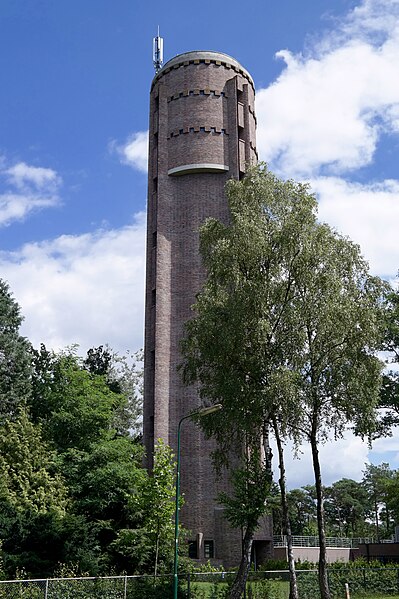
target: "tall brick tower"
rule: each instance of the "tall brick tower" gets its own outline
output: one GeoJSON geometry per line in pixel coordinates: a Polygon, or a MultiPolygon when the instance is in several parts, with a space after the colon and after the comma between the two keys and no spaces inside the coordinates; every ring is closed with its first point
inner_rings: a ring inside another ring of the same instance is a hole
{"type": "MultiPolygon", "coordinates": [[[[178,421],[200,406],[196,390],[184,388],[177,367],[181,361],[179,349],[184,323],[192,314],[190,308],[205,278],[199,252],[199,227],[208,216],[228,221],[228,209],[224,189],[226,181],[231,178],[241,179],[245,173],[245,165],[257,159],[255,131],[254,86],[251,76],[236,60],[225,54],[207,51],[194,51],[178,55],[165,64],[154,77],[151,88],[150,106],[147,247],[145,340],[144,439],[150,468],[154,444],[159,437],[176,450],[178,421]]],[[[237,564],[241,556],[241,532],[230,528],[216,499],[217,493],[228,488],[228,479],[215,481],[210,456],[213,447],[212,442],[205,440],[198,426],[187,420],[182,428],[181,445],[181,489],[186,501],[181,513],[181,522],[191,531],[190,556],[201,560],[212,558],[228,566],[237,564]]],[[[265,519],[255,542],[259,557],[269,552],[271,536],[269,520],[265,519]]]]}

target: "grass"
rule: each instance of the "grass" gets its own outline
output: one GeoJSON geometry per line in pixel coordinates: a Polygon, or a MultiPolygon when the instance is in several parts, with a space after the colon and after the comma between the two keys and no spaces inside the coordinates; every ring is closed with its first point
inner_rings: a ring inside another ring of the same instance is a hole
{"type": "MultiPolygon", "coordinates": [[[[193,599],[213,599],[214,597],[218,597],[218,592],[222,595],[222,591],[227,588],[227,582],[217,582],[216,584],[209,582],[204,582],[193,582],[191,585],[191,595],[193,599]]],[[[275,580],[272,582],[274,589],[273,599],[288,599],[289,593],[289,585],[287,581],[275,580]]],[[[263,599],[263,595],[259,591],[256,595],[256,591],[261,585],[260,583],[252,582],[247,582],[247,593],[251,587],[256,599],[263,599]]]]}
{"type": "MultiPolygon", "coordinates": [[[[217,589],[221,592],[226,587],[226,583],[220,582],[216,585],[209,582],[195,582],[191,584],[192,595],[193,599],[212,599],[215,595],[215,589],[217,589]]],[[[351,599],[399,599],[399,595],[383,595],[377,593],[373,594],[351,594],[351,599]]],[[[273,581],[276,583],[276,587],[277,592],[276,599],[288,599],[289,595],[289,586],[288,582],[278,580],[280,581],[273,581]]],[[[252,583],[254,590],[256,589],[256,583],[252,583]]],[[[342,599],[345,599],[345,595],[343,592],[342,599]]],[[[251,583],[248,583],[247,590],[251,584],[251,583]]]]}
{"type": "Polygon", "coordinates": [[[389,595],[369,594],[365,595],[361,594],[362,595],[357,594],[359,595],[351,595],[351,599],[399,599],[399,595],[389,595]]]}

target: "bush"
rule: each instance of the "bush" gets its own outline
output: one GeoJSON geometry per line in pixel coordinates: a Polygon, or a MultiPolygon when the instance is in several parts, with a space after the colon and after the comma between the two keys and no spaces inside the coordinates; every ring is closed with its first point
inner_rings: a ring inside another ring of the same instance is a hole
{"type": "MultiPolygon", "coordinates": [[[[392,566],[384,566],[378,563],[353,562],[351,563],[336,563],[331,565],[328,570],[329,587],[333,598],[339,598],[343,596],[345,587],[345,582],[349,584],[351,596],[360,596],[366,594],[375,594],[394,595],[399,593],[399,568],[392,566]]],[[[319,599],[320,596],[317,572],[303,573],[298,576],[298,589],[302,599],[319,599]]]]}

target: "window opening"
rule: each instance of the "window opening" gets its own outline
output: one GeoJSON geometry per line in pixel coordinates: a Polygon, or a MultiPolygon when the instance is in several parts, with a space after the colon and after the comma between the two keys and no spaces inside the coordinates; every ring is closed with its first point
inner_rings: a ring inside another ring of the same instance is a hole
{"type": "Polygon", "coordinates": [[[214,557],[214,541],[212,540],[205,540],[204,543],[204,555],[205,559],[215,558],[214,557]]]}
{"type": "Polygon", "coordinates": [[[188,552],[189,558],[194,559],[198,559],[198,555],[197,542],[195,541],[189,541],[188,544],[188,552]]]}

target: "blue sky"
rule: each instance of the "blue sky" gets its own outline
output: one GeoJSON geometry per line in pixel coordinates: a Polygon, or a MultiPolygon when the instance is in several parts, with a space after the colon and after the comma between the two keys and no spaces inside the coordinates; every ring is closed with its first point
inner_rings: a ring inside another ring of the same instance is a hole
{"type": "MultiPolygon", "coordinates": [[[[360,244],[373,272],[393,281],[399,267],[399,181],[398,166],[399,132],[399,0],[280,0],[276,2],[254,0],[245,6],[236,0],[216,3],[206,0],[193,6],[181,1],[144,3],[131,0],[23,0],[2,0],[0,8],[0,52],[1,70],[0,123],[0,277],[8,280],[25,316],[23,331],[36,346],[41,342],[55,348],[78,342],[83,350],[105,342],[121,352],[142,346],[146,175],[146,136],[148,117],[148,95],[152,77],[152,39],[159,23],[165,42],[165,60],[187,50],[218,50],[234,56],[251,72],[257,89],[258,145],[261,156],[278,175],[309,181],[319,198],[320,217],[360,244]]],[[[326,480],[358,474],[368,456],[367,447],[350,437],[324,450],[326,480]]],[[[395,438],[377,442],[371,457],[375,463],[385,459],[399,468],[399,448],[395,438]]],[[[306,455],[291,467],[291,481],[306,482],[306,455]]]]}

